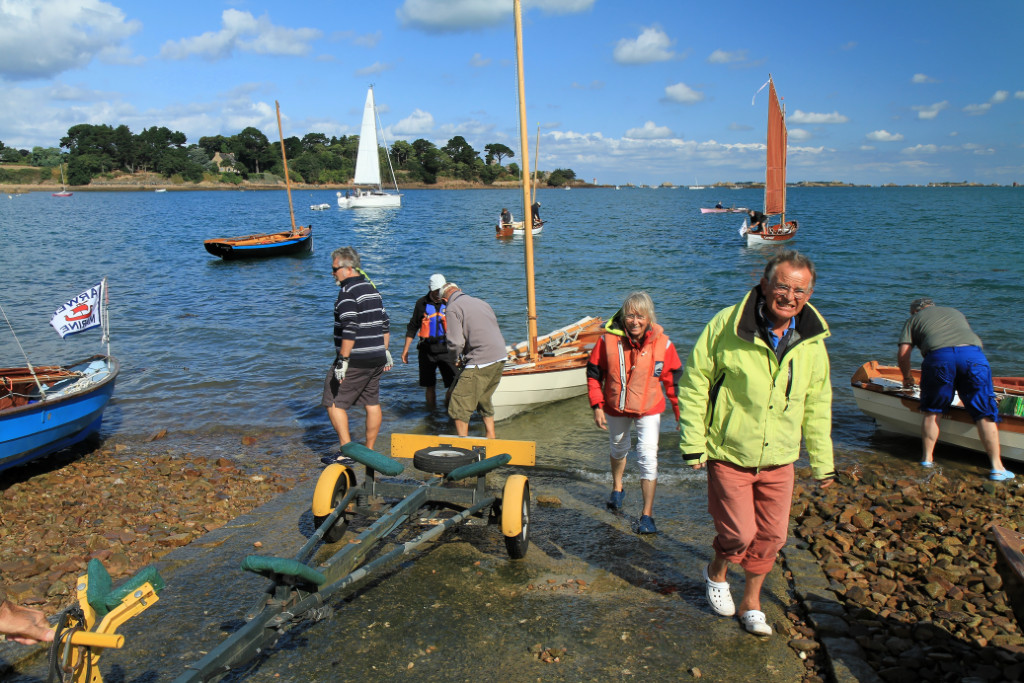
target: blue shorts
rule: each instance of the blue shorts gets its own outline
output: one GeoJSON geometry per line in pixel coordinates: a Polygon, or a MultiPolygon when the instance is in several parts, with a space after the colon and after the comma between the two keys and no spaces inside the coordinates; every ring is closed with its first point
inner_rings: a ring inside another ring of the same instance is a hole
{"type": "Polygon", "coordinates": [[[923,359],[921,370],[921,390],[920,411],[928,413],[942,413],[947,411],[952,402],[955,391],[974,421],[987,417],[998,422],[998,407],[995,397],[990,366],[982,350],[976,346],[942,347],[932,351],[923,359]]]}

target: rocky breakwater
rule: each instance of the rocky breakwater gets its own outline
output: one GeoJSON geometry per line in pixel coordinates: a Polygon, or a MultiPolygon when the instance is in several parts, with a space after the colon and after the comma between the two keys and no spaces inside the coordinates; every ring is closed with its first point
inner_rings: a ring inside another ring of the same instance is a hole
{"type": "Polygon", "coordinates": [[[1024,487],[1020,482],[994,483],[975,476],[944,475],[939,468],[927,474],[898,463],[871,470],[855,467],[839,474],[837,485],[821,491],[812,485],[798,483],[792,512],[795,533],[822,566],[829,586],[842,608],[816,625],[818,635],[854,639],[865,662],[886,682],[1024,680],[1024,640],[995,567],[997,552],[988,532],[993,522],[1015,530],[1024,527],[1024,487]]]}
{"type": "Polygon", "coordinates": [[[92,557],[99,558],[113,577],[115,585],[147,564],[244,514],[294,486],[294,479],[243,465],[230,459],[171,454],[119,444],[72,459],[62,455],[0,474],[0,577],[11,600],[24,605],[37,606],[50,617],[74,601],[74,585],[92,557]]]}

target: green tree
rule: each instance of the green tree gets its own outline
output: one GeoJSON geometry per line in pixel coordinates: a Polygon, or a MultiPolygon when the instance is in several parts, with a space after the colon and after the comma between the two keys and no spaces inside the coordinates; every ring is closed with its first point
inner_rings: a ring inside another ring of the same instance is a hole
{"type": "Polygon", "coordinates": [[[456,164],[460,163],[472,166],[474,160],[479,156],[477,151],[461,136],[455,136],[448,141],[442,149],[451,159],[456,164]]]}
{"type": "MultiPolygon", "coordinates": [[[[301,139],[301,143],[303,150],[313,152],[328,146],[330,142],[329,138],[324,134],[320,133],[308,133],[301,139]]],[[[291,153],[290,147],[286,147],[289,153],[291,153]]]]}
{"type": "Polygon", "coordinates": [[[392,161],[396,167],[404,169],[406,164],[416,156],[416,151],[409,142],[402,140],[397,140],[392,144],[390,152],[392,161]]]}
{"type": "Polygon", "coordinates": [[[570,169],[563,169],[559,168],[552,171],[548,177],[547,182],[548,185],[554,187],[560,187],[568,184],[575,180],[576,176],[575,172],[570,169]]]}
{"type": "MultiPolygon", "coordinates": [[[[251,170],[256,173],[260,173],[261,166],[265,168],[273,164],[274,158],[268,139],[258,128],[248,127],[232,138],[231,149],[237,160],[246,171],[251,170]]],[[[275,158],[280,159],[279,152],[275,158]]]]}
{"type": "Polygon", "coordinates": [[[29,159],[29,163],[34,166],[49,168],[54,168],[59,166],[63,161],[63,156],[60,148],[55,147],[45,148],[37,146],[33,148],[29,159]]]}
{"type": "Polygon", "coordinates": [[[216,152],[230,152],[230,138],[220,135],[210,136],[199,137],[198,146],[205,150],[211,159],[216,152]]]}
{"type": "Polygon", "coordinates": [[[484,149],[487,155],[485,160],[489,165],[492,159],[496,160],[497,164],[501,167],[501,160],[505,157],[511,158],[515,156],[514,150],[501,143],[492,143],[485,145],[484,149]]]}

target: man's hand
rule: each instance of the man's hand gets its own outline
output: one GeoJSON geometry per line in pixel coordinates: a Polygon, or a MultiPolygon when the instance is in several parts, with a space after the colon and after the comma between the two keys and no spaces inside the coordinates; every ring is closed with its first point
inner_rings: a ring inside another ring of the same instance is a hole
{"type": "Polygon", "coordinates": [[[346,376],[350,358],[338,356],[336,359],[334,366],[334,375],[339,383],[344,380],[345,376],[346,376]]]}
{"type": "Polygon", "coordinates": [[[389,350],[387,348],[385,351],[386,359],[386,363],[384,366],[384,371],[386,372],[393,368],[394,362],[389,350]]]}
{"type": "Polygon", "coordinates": [[[904,378],[902,385],[904,389],[913,390],[916,385],[915,381],[912,376],[909,378],[904,378]]]}
{"type": "Polygon", "coordinates": [[[403,351],[401,355],[401,359],[403,364],[408,364],[409,360],[409,350],[407,346],[403,351]]]}
{"type": "Polygon", "coordinates": [[[818,484],[820,489],[825,489],[832,485],[834,481],[835,481],[833,477],[830,477],[825,479],[819,480],[818,484]]]}
{"type": "Polygon", "coordinates": [[[607,425],[606,418],[605,414],[603,410],[600,406],[596,406],[593,408],[594,420],[596,426],[603,430],[607,430],[607,425]]]}
{"type": "Polygon", "coordinates": [[[53,640],[54,632],[48,625],[45,615],[40,611],[15,605],[5,600],[0,606],[0,634],[6,635],[9,639],[22,644],[31,645],[41,642],[49,642],[53,640]]]}

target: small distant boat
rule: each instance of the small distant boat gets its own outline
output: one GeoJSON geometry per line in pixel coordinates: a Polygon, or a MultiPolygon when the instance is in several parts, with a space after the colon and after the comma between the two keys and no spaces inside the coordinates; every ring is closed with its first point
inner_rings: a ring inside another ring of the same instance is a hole
{"type": "Polygon", "coordinates": [[[163,193],[167,192],[166,188],[158,188],[153,191],[156,193],[163,193]]]}
{"type": "Polygon", "coordinates": [[[701,190],[705,189],[705,186],[702,186],[697,184],[696,185],[697,181],[695,177],[695,184],[691,186],[688,186],[688,189],[693,190],[701,190]]]}
{"type": "Polygon", "coordinates": [[[204,246],[209,253],[225,260],[231,260],[311,253],[313,245],[312,226],[296,226],[293,207],[287,159],[280,116],[279,104],[275,101],[279,131],[281,138],[281,147],[291,223],[291,230],[264,234],[254,234],[240,237],[218,238],[204,240],[204,246]]]}
{"type": "Polygon", "coordinates": [[[742,207],[716,208],[711,208],[701,207],[700,211],[702,214],[713,213],[746,213],[749,209],[742,207]]]}
{"type": "MultiPolygon", "coordinates": [[[[523,221],[515,221],[510,224],[496,224],[496,238],[504,238],[516,236],[521,236],[525,234],[525,230],[523,226],[523,221]]],[[[531,233],[534,235],[541,233],[545,221],[534,221],[531,233]]]]}
{"type": "Polygon", "coordinates": [[[331,209],[331,205],[328,203],[321,203],[317,204],[310,205],[310,210],[321,211],[331,209]]]}
{"type": "Polygon", "coordinates": [[[62,181],[62,189],[60,192],[56,192],[52,193],[52,196],[57,197],[69,197],[73,195],[73,193],[67,190],[65,177],[64,170],[64,163],[62,162],[60,166],[61,177],[62,181]]]}
{"type": "Polygon", "coordinates": [[[62,338],[95,327],[102,327],[103,340],[107,342],[107,355],[97,355],[65,365],[33,366],[26,355],[26,365],[21,367],[0,368],[0,471],[41,458],[74,445],[99,431],[102,421],[103,413],[113,393],[119,369],[118,361],[109,355],[108,326],[105,310],[106,278],[100,284],[66,302],[52,315],[51,324],[62,338]]]}
{"type": "Polygon", "coordinates": [[[355,194],[337,192],[337,203],[340,208],[392,208],[401,206],[401,197],[389,155],[388,162],[395,190],[394,194],[384,191],[382,186],[378,143],[377,138],[377,114],[375,106],[373,86],[369,87],[366,99],[357,152],[354,184],[372,186],[369,190],[356,190],[355,194]]]}
{"type": "MultiPolygon", "coordinates": [[[[877,361],[871,361],[861,366],[852,377],[851,382],[854,397],[860,410],[874,419],[879,430],[920,438],[922,417],[919,411],[920,399],[919,389],[905,390],[902,385],[902,374],[898,367],[880,365],[877,361]]],[[[1024,402],[1024,377],[997,377],[993,379],[996,395],[1000,400],[999,438],[1002,457],[1024,462],[1024,418],[1003,407],[1019,401],[1024,402]]],[[[979,438],[975,424],[962,404],[955,403],[941,421],[939,438],[940,442],[984,453],[985,449],[979,438]]],[[[920,383],[920,372],[914,369],[915,382],[920,383]]]]}
{"type": "Polygon", "coordinates": [[[786,199],[787,131],[785,121],[785,111],[780,106],[772,78],[769,74],[769,114],[768,118],[766,172],[763,213],[767,216],[781,214],[780,222],[775,225],[770,225],[758,232],[751,232],[746,219],[740,230],[740,235],[745,235],[749,246],[778,243],[789,241],[795,236],[798,228],[797,221],[785,221],[786,199]]]}

